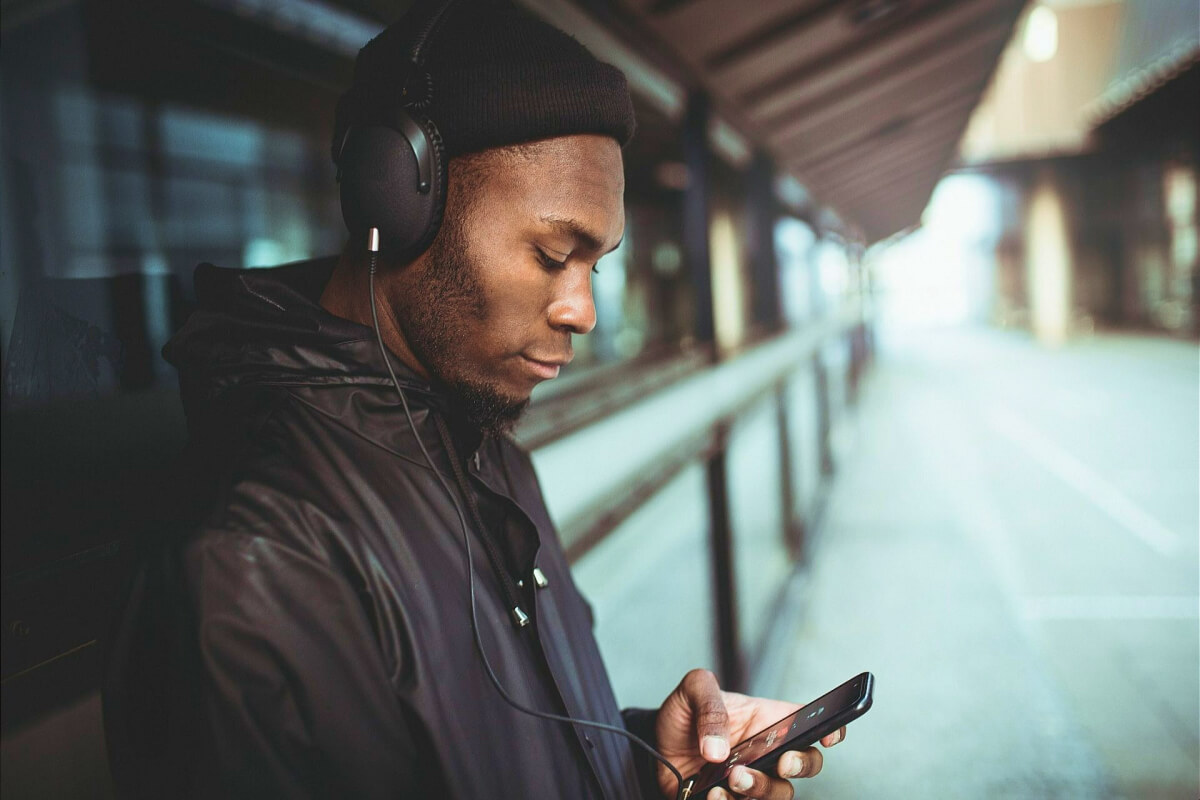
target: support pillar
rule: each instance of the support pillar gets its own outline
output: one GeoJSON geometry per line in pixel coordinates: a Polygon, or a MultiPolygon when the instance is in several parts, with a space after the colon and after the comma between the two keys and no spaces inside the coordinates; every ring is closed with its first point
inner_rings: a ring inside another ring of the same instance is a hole
{"type": "Polygon", "coordinates": [[[1029,203],[1026,224],[1026,274],[1029,298],[1031,327],[1036,339],[1044,345],[1059,346],[1067,340],[1071,323],[1073,263],[1065,203],[1055,173],[1047,169],[1037,176],[1029,203]]]}
{"type": "Polygon", "coordinates": [[[712,290],[712,271],[709,238],[710,188],[710,163],[711,155],[707,132],[710,112],[710,102],[707,94],[696,90],[688,97],[683,126],[683,149],[688,178],[683,205],[683,241],[685,258],[692,284],[695,315],[693,330],[696,341],[701,345],[714,345],[715,329],[712,290]]]}

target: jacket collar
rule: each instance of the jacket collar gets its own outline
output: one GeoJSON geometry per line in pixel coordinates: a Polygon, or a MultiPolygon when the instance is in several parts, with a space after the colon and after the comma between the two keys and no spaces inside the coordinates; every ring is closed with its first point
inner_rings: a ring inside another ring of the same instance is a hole
{"type": "MultiPolygon", "coordinates": [[[[320,305],[320,297],[339,259],[333,256],[266,269],[230,269],[202,263],[194,272],[198,308],[164,349],[164,356],[179,369],[184,404],[189,415],[210,413],[219,405],[212,402],[228,392],[266,387],[287,388],[295,398],[384,446],[424,462],[408,431],[408,425],[372,328],[332,314],[320,305]]],[[[394,354],[390,354],[391,365],[426,447],[441,449],[436,432],[426,419],[431,408],[445,415],[449,406],[431,384],[412,371],[394,354]]],[[[482,436],[458,421],[452,427],[456,447],[466,459],[480,449],[482,436]]]]}

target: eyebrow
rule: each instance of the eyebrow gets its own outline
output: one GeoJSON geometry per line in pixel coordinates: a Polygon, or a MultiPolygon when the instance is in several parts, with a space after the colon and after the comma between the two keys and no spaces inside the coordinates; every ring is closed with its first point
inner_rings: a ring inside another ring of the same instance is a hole
{"type": "MultiPolygon", "coordinates": [[[[600,251],[603,246],[602,238],[590,229],[586,225],[575,219],[550,215],[546,215],[539,218],[545,223],[549,225],[559,234],[575,238],[579,242],[592,251],[600,251]]],[[[624,238],[624,233],[621,239],[610,248],[604,251],[601,255],[610,253],[619,247],[624,238]]]]}

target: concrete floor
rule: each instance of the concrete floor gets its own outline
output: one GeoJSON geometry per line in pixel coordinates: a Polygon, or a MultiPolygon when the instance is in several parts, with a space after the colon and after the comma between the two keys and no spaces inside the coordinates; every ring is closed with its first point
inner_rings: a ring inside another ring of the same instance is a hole
{"type": "Polygon", "coordinates": [[[839,435],[845,450],[804,588],[804,609],[779,671],[777,694],[803,703],[865,668],[878,678],[874,709],[851,727],[847,741],[829,753],[821,777],[797,784],[800,798],[1200,798],[1200,656],[1198,538],[1200,507],[1200,352],[1191,344],[1152,338],[1100,336],[1045,351],[1017,333],[943,332],[881,338],[881,353],[858,406],[839,435]]]}

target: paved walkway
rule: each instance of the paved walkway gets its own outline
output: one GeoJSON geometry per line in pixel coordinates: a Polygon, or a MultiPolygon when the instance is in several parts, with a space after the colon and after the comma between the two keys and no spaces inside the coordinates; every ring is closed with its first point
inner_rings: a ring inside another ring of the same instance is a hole
{"type": "Polygon", "coordinates": [[[779,693],[803,702],[865,668],[877,674],[875,709],[852,727],[846,743],[830,753],[820,778],[799,784],[800,798],[1200,798],[1200,644],[1198,589],[1200,355],[1194,345],[1159,339],[1103,336],[1047,352],[1015,334],[946,332],[887,343],[846,432],[851,447],[838,476],[805,588],[805,611],[781,672],[779,693]]]}

